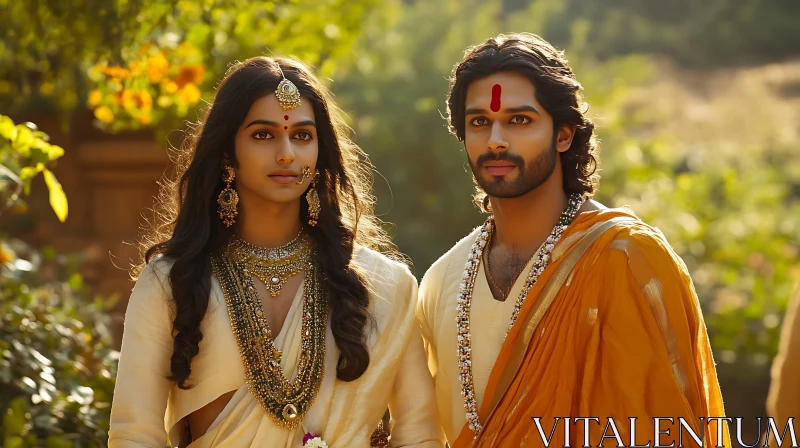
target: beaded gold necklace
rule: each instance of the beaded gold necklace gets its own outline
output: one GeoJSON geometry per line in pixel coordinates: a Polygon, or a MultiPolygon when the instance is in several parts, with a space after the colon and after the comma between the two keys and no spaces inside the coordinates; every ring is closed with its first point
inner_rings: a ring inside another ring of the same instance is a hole
{"type": "MultiPolygon", "coordinates": [[[[301,352],[297,374],[292,382],[286,378],[281,367],[281,353],[275,345],[272,332],[263,313],[261,302],[256,292],[250,263],[236,257],[238,250],[234,243],[212,257],[213,270],[220,283],[228,308],[231,326],[243,361],[248,388],[264,410],[277,425],[290,429],[298,427],[317,396],[324,373],[325,345],[328,311],[327,296],[320,284],[317,266],[312,262],[305,268],[306,274],[303,286],[303,301],[301,339],[301,352]]],[[[308,258],[314,258],[312,251],[308,258]]]]}

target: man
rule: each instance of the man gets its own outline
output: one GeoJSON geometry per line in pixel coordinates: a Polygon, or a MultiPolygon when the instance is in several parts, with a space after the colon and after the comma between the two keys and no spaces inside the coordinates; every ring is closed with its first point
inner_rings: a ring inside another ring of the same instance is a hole
{"type": "Polygon", "coordinates": [[[686,267],[658,231],[642,222],[628,209],[609,209],[590,199],[596,188],[596,146],[592,122],[584,115],[577,82],[564,56],[541,38],[528,34],[501,35],[468,50],[453,72],[448,102],[450,130],[464,145],[478,188],[476,204],[491,215],[484,225],[459,242],[430,268],[422,281],[418,311],[436,387],[439,411],[452,447],[584,446],[604,440],[607,446],[678,443],[679,432],[684,446],[730,444],[726,426],[701,422],[700,418],[724,417],[723,405],[704,321],[686,267]],[[658,422],[654,417],[673,418],[658,422]]]}

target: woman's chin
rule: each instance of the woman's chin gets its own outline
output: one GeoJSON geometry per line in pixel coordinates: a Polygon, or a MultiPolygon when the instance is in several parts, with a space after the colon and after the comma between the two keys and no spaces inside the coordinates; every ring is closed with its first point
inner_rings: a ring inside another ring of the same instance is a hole
{"type": "Polygon", "coordinates": [[[292,205],[300,201],[300,197],[296,191],[269,191],[271,192],[259,195],[262,203],[267,204],[272,204],[278,206],[287,206],[292,205]]]}

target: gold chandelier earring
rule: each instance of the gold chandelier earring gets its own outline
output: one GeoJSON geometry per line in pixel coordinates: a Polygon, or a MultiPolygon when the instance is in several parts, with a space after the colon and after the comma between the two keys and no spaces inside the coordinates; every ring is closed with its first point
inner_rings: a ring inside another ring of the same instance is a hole
{"type": "Polygon", "coordinates": [[[320,176],[320,172],[316,170],[311,181],[311,185],[306,196],[308,204],[308,210],[309,218],[308,222],[312,227],[317,225],[321,209],[321,204],[316,187],[320,176]]]}
{"type": "Polygon", "coordinates": [[[238,193],[230,186],[235,178],[235,169],[230,165],[223,166],[222,179],[226,184],[226,188],[221,191],[218,197],[218,214],[223,223],[228,227],[232,226],[235,222],[238,212],[237,208],[239,200],[238,193]]]}

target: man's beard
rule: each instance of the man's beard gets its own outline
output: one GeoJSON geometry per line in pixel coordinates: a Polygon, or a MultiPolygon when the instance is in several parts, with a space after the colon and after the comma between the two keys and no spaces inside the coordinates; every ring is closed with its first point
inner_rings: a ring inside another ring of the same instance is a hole
{"type": "Polygon", "coordinates": [[[481,155],[475,164],[469,163],[478,184],[490,197],[503,198],[516,198],[524,195],[540,186],[549,179],[555,170],[557,153],[556,146],[556,139],[554,136],[550,148],[531,161],[527,161],[520,156],[506,151],[498,154],[488,153],[481,155]],[[485,162],[501,160],[507,161],[516,165],[519,172],[518,176],[511,182],[480,173],[480,169],[485,162]]]}

